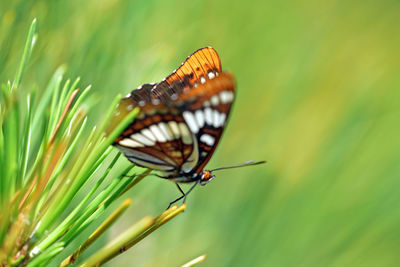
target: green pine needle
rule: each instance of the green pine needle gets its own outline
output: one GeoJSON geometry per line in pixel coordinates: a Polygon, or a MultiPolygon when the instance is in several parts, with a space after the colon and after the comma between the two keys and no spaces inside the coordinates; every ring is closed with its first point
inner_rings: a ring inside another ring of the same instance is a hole
{"type": "MultiPolygon", "coordinates": [[[[125,115],[111,131],[105,134],[121,97],[117,95],[98,127],[88,128],[87,115],[91,108],[84,105],[91,91],[91,85],[82,90],[77,89],[79,78],[72,82],[68,79],[64,82],[65,67],[58,68],[44,91],[38,95],[34,91],[23,92],[19,87],[36,39],[36,27],[37,23],[36,18],[31,25],[22,57],[14,81],[1,84],[0,107],[0,263],[9,266],[44,266],[70,246],[77,250],[70,259],[75,259],[102,234],[103,234],[129,205],[125,203],[104,223],[101,219],[109,206],[128,190],[142,180],[149,170],[140,175],[128,174],[137,172],[132,164],[122,168],[114,168],[121,156],[112,147],[113,142],[134,119],[139,110],[135,109],[125,115]],[[87,227],[93,225],[100,225],[99,229],[85,242],[79,246],[76,241],[87,227]]],[[[174,207],[144,227],[136,227],[133,235],[121,245],[130,247],[163,224],[180,213],[184,209],[174,207]]],[[[108,245],[100,251],[110,258],[116,256],[113,246],[108,245]]],[[[105,261],[104,257],[99,257],[97,252],[89,261],[97,266],[105,261]]],[[[73,263],[67,260],[64,265],[73,263]]]]}

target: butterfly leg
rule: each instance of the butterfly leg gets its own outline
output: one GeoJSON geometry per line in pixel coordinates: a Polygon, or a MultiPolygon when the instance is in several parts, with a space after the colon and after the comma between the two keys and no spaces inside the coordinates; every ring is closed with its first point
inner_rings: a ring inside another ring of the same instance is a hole
{"type": "Polygon", "coordinates": [[[155,176],[159,178],[167,179],[170,177],[165,176],[161,176],[157,174],[153,173],[149,173],[147,174],[144,173],[140,174],[135,174],[129,175],[125,175],[122,177],[132,178],[136,178],[136,177],[140,178],[148,176],[155,176]]]}
{"type": "Polygon", "coordinates": [[[183,203],[184,205],[186,201],[186,198],[191,191],[196,187],[200,180],[197,180],[191,188],[185,193],[183,203]]]}
{"type": "Polygon", "coordinates": [[[181,196],[170,203],[168,207],[167,208],[168,210],[171,206],[172,205],[177,202],[183,198],[183,205],[186,201],[186,198],[190,192],[194,189],[199,182],[199,181],[200,180],[196,181],[192,187],[185,193],[184,192],[180,187],[178,183],[176,183],[176,185],[178,189],[182,194],[182,196],[181,196]]]}
{"type": "Polygon", "coordinates": [[[136,174],[136,173],[129,175],[125,174],[127,175],[123,175],[123,177],[130,178],[142,178],[148,176],[157,176],[163,178],[165,178],[160,176],[159,176],[150,172],[151,173],[146,173],[136,174]]]}
{"type": "Polygon", "coordinates": [[[175,203],[179,201],[180,200],[185,197],[185,194],[178,184],[176,182],[176,185],[178,189],[182,194],[182,196],[181,196],[170,203],[168,207],[166,208],[168,209],[175,203]]]}

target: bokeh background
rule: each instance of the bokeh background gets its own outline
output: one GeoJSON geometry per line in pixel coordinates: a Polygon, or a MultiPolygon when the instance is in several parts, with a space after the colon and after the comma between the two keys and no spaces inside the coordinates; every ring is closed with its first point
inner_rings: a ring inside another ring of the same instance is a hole
{"type": "MultiPolygon", "coordinates": [[[[205,187],[199,187],[189,196],[187,211],[154,233],[138,245],[110,262],[107,266],[177,266],[204,253],[208,256],[203,266],[399,266],[400,262],[400,49],[400,1],[319,1],[315,0],[295,1],[280,0],[260,1],[152,1],[97,0],[49,1],[0,1],[0,77],[1,81],[12,80],[20,58],[28,28],[33,18],[38,18],[39,32],[37,44],[23,79],[23,90],[35,88],[40,92],[58,67],[64,64],[68,78],[81,77],[80,86],[93,85],[92,98],[96,104],[90,114],[93,125],[103,114],[104,110],[118,93],[125,94],[143,83],[159,81],[173,70],[191,53],[201,47],[211,45],[220,53],[223,68],[234,73],[237,83],[237,98],[224,136],[208,167],[212,168],[249,160],[268,160],[268,165],[219,172],[217,178],[205,187]]],[[[98,241],[93,249],[98,248],[144,215],[158,215],[178,194],[174,184],[149,176],[130,192],[134,204],[105,237],[98,241]]]]}

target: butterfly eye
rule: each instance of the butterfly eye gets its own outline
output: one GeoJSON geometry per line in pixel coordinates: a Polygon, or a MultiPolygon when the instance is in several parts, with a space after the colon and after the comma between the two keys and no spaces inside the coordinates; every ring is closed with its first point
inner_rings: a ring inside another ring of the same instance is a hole
{"type": "Polygon", "coordinates": [[[212,175],[211,171],[204,170],[202,174],[200,180],[200,185],[204,186],[205,185],[210,182],[214,177],[215,179],[215,175],[212,175]]]}

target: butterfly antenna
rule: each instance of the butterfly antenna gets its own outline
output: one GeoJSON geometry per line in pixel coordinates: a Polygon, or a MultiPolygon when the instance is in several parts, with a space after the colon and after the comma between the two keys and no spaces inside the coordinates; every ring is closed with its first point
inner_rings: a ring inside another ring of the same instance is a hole
{"type": "Polygon", "coordinates": [[[250,160],[250,161],[243,163],[236,164],[228,166],[217,168],[209,171],[211,172],[225,169],[238,168],[238,167],[251,166],[262,164],[264,164],[267,162],[265,161],[254,162],[253,160],[250,160]]]}

